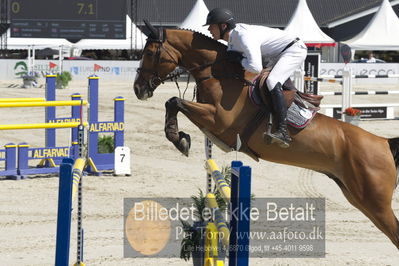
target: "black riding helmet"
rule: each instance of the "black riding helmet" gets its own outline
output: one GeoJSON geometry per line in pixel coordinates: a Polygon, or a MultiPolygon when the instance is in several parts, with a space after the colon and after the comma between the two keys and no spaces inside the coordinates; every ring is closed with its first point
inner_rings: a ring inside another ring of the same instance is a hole
{"type": "Polygon", "coordinates": [[[225,8],[214,8],[208,13],[207,17],[206,24],[202,25],[204,26],[212,24],[217,24],[226,23],[229,27],[231,29],[235,28],[235,24],[236,24],[233,14],[231,11],[225,8]]]}

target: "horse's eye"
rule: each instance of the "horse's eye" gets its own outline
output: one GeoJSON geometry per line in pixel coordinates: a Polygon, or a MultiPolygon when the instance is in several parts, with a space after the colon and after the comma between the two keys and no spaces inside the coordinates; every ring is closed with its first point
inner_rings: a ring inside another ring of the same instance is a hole
{"type": "Polygon", "coordinates": [[[146,55],[150,57],[153,56],[153,52],[151,51],[146,51],[146,55]]]}

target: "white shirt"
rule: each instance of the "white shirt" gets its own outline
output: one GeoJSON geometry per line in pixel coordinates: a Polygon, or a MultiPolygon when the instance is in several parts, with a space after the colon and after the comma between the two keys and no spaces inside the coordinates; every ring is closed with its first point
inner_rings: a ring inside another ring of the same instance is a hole
{"type": "Polygon", "coordinates": [[[240,62],[246,71],[257,73],[261,72],[263,68],[262,63],[262,58],[273,58],[279,56],[283,49],[297,37],[282,30],[263,26],[251,25],[239,23],[230,33],[227,50],[233,50],[243,52],[244,59],[240,62]]]}

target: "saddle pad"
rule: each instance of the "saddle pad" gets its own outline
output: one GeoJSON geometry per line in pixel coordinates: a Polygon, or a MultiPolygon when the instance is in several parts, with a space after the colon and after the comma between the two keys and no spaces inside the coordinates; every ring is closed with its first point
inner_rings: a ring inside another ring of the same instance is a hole
{"type": "MultiPolygon", "coordinates": [[[[313,118],[317,112],[317,110],[310,110],[300,106],[298,106],[294,101],[291,106],[288,108],[287,115],[287,122],[290,126],[301,129],[307,126],[313,118]]],[[[249,91],[249,97],[254,105],[259,106],[261,106],[262,102],[260,98],[260,96],[257,89],[254,89],[254,86],[250,86],[249,91]]]]}
{"type": "Polygon", "coordinates": [[[313,118],[317,112],[318,111],[314,110],[313,111],[297,105],[294,101],[288,110],[287,115],[287,122],[290,126],[301,129],[307,126],[313,118]]]}

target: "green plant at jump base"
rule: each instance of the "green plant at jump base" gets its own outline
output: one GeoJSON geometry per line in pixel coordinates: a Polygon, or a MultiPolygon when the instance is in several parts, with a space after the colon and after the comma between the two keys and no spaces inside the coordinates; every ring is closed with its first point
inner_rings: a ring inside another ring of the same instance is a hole
{"type": "Polygon", "coordinates": [[[115,149],[114,144],[114,136],[110,135],[100,135],[98,139],[98,153],[113,153],[115,149]]]}
{"type": "Polygon", "coordinates": [[[57,88],[65,88],[67,87],[69,83],[72,79],[71,73],[67,71],[63,71],[60,75],[60,73],[57,74],[56,79],[57,88]]]}
{"type": "Polygon", "coordinates": [[[205,222],[201,214],[205,208],[205,204],[206,196],[202,190],[199,190],[199,194],[195,196],[191,196],[195,208],[194,215],[197,221],[192,225],[185,221],[181,220],[182,228],[184,232],[184,237],[181,243],[180,258],[186,260],[184,261],[189,261],[192,255],[196,253],[195,250],[201,250],[202,239],[203,231],[205,227],[205,222]]]}

